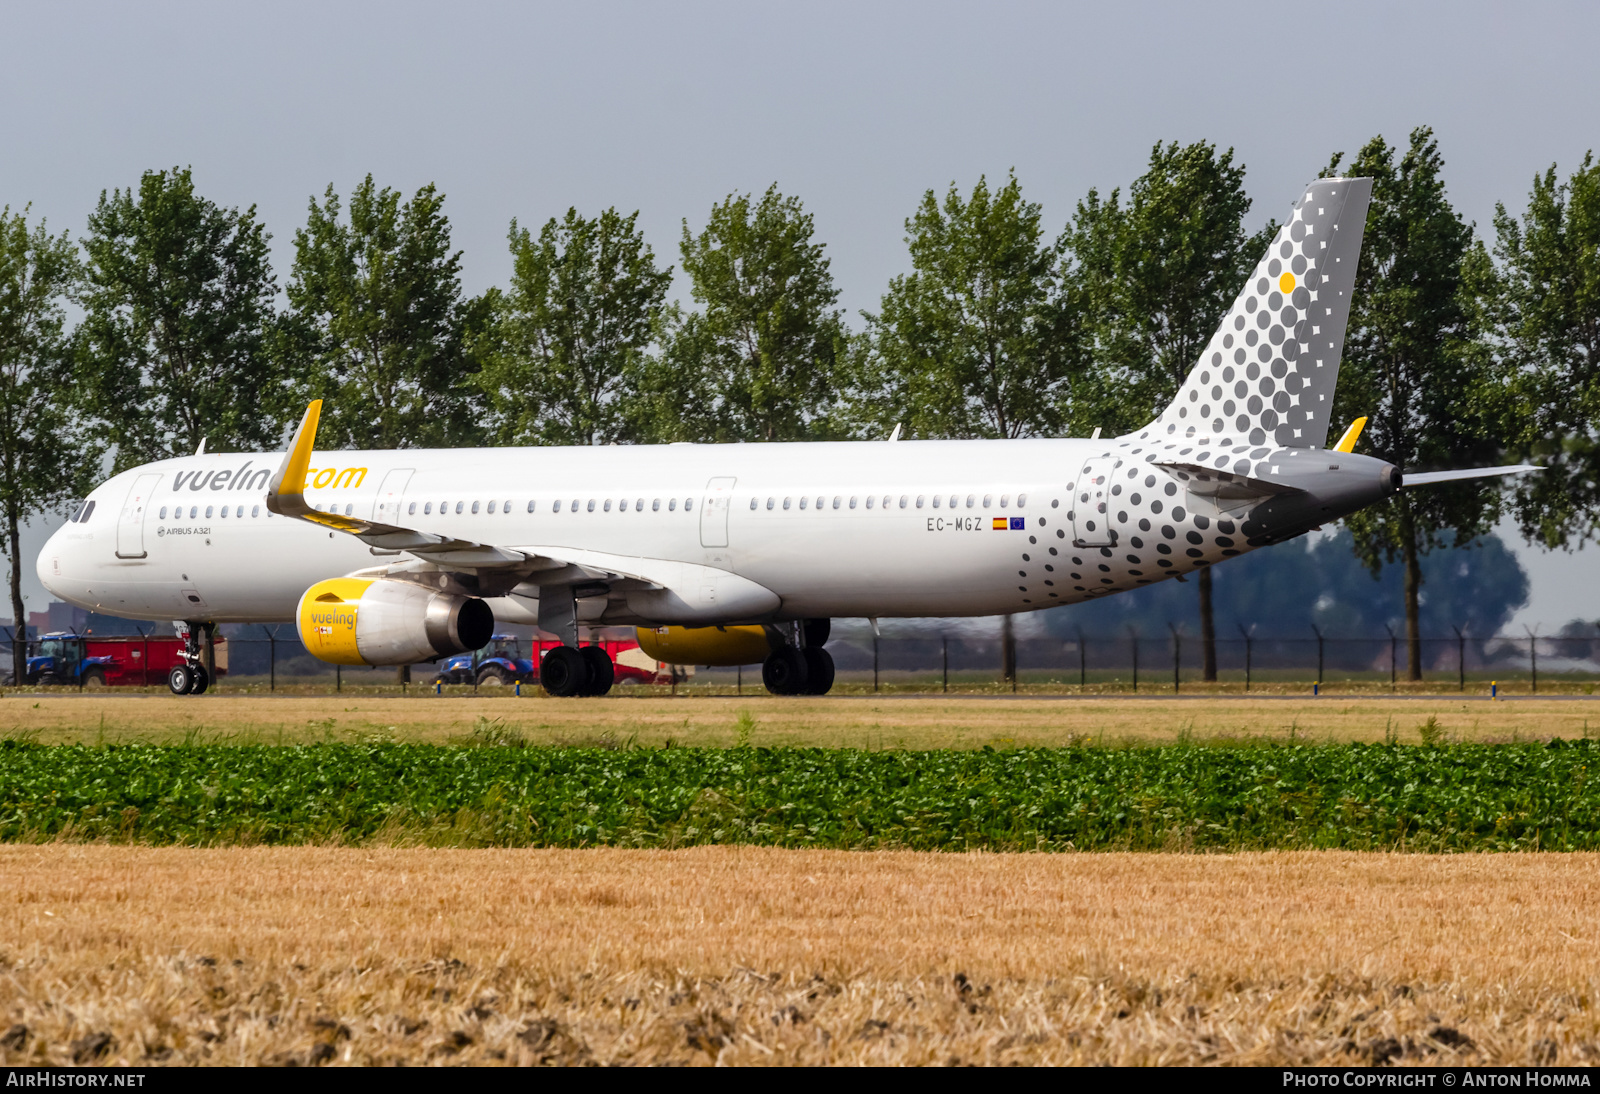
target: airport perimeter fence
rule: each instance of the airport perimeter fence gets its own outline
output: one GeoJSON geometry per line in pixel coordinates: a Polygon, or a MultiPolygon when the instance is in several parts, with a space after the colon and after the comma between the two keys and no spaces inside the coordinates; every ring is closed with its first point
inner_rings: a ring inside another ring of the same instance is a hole
{"type": "MultiPolygon", "coordinates": [[[[1173,627],[1160,636],[1136,632],[1016,639],[1014,671],[1007,671],[1002,640],[964,635],[874,636],[858,627],[837,628],[827,647],[835,662],[838,682],[855,689],[937,692],[1041,687],[1139,693],[1178,692],[1205,684],[1202,645],[1199,637],[1173,627]]],[[[1261,637],[1241,627],[1234,635],[1216,637],[1216,681],[1235,690],[1358,685],[1368,690],[1406,687],[1407,646],[1403,633],[1358,637],[1314,632],[1303,637],[1261,637]]],[[[1600,628],[1592,634],[1475,636],[1464,629],[1447,637],[1431,636],[1421,640],[1423,683],[1433,690],[1488,686],[1491,680],[1534,692],[1558,683],[1591,689],[1600,682],[1600,628]]],[[[398,679],[396,668],[338,667],[319,661],[306,650],[291,626],[228,626],[227,673],[218,686],[270,691],[308,686],[332,688],[394,686],[398,679]]],[[[655,683],[682,691],[708,687],[760,690],[760,666],[738,668],[690,666],[662,670],[655,683]]],[[[439,666],[426,662],[411,667],[410,687],[432,689],[439,666]]],[[[0,628],[0,671],[9,677],[11,631],[0,628]]],[[[556,644],[524,639],[524,651],[556,644]]]]}
{"type": "MultiPolygon", "coordinates": [[[[915,683],[938,690],[984,682],[1003,686],[1052,685],[1091,689],[1176,692],[1205,682],[1204,650],[1199,637],[1173,628],[1163,636],[1135,632],[1016,640],[1014,672],[1007,672],[1002,641],[937,636],[926,638],[851,638],[829,644],[840,678],[869,683],[877,689],[915,683]]],[[[1348,683],[1397,689],[1407,684],[1407,645],[1404,636],[1354,637],[1313,633],[1306,637],[1261,637],[1245,632],[1233,637],[1218,636],[1214,644],[1216,681],[1248,690],[1291,683],[1315,686],[1348,683]]],[[[1420,640],[1423,683],[1465,690],[1470,683],[1512,682],[1536,692],[1540,683],[1600,683],[1600,636],[1495,636],[1481,638],[1465,633],[1420,640]]]]}

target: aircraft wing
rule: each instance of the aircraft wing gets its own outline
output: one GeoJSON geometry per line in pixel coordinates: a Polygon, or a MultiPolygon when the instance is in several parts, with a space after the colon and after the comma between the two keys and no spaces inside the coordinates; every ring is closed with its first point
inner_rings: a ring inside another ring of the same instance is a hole
{"type": "Polygon", "coordinates": [[[420,561],[454,571],[469,571],[486,580],[483,587],[509,592],[521,586],[570,587],[577,596],[619,594],[641,616],[687,622],[745,616],[756,618],[771,612],[780,604],[778,596],[755,582],[722,569],[700,564],[565,548],[513,548],[478,542],[317,509],[304,499],[304,484],[312,453],[322,402],[311,402],[284,459],[269,484],[266,501],[269,511],[354,536],[376,549],[405,552],[420,561]]]}
{"type": "Polygon", "coordinates": [[[303,493],[320,415],[321,400],[311,402],[280,467],[269,482],[266,501],[269,511],[355,536],[375,549],[407,552],[428,562],[460,569],[547,569],[566,565],[566,560],[541,558],[522,551],[319,510],[307,502],[303,493]]]}

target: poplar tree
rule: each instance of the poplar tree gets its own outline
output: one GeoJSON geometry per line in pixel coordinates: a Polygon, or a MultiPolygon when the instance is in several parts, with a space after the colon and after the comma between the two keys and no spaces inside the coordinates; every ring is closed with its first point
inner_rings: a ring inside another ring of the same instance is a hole
{"type": "MultiPolygon", "coordinates": [[[[905,225],[912,272],[893,279],[877,315],[867,314],[868,327],[856,353],[856,415],[886,432],[892,422],[904,422],[912,436],[1010,438],[1056,434],[1065,427],[1072,414],[1072,377],[1082,364],[1078,312],[1060,277],[1058,249],[1042,232],[1040,205],[1026,201],[1014,173],[993,193],[982,176],[967,197],[952,183],[942,200],[930,189],[905,225]]],[[[1015,680],[1016,658],[1012,617],[1005,615],[1001,632],[1003,679],[1015,680]]]]}
{"type": "MultiPolygon", "coordinates": [[[[1443,162],[1431,129],[1418,127],[1401,155],[1379,136],[1363,147],[1345,174],[1375,179],[1334,408],[1336,422],[1369,417],[1359,449],[1410,472],[1492,463],[1500,456],[1492,427],[1504,398],[1485,341],[1483,299],[1492,289],[1492,268],[1486,251],[1447,200],[1442,174],[1443,162]]],[[[1386,562],[1402,564],[1408,680],[1421,680],[1420,602],[1423,555],[1443,545],[1461,545],[1489,530],[1498,512],[1498,483],[1480,480],[1402,490],[1385,501],[1346,518],[1356,553],[1376,576],[1386,562]]],[[[1325,174],[1337,173],[1342,156],[1335,155],[1325,174]]]]}
{"type": "Polygon", "coordinates": [[[691,360],[698,384],[685,388],[679,401],[682,425],[660,422],[657,431],[710,431],[697,439],[765,441],[801,440],[830,434],[840,364],[846,350],[847,334],[823,244],[815,241],[814,222],[798,199],[781,194],[774,183],[757,201],[750,195],[732,195],[714,206],[705,228],[696,236],[684,221],[680,252],[698,310],[681,318],[668,336],[674,344],[667,355],[691,360]],[[708,398],[710,409],[693,405],[708,398]]]}
{"type": "Polygon", "coordinates": [[[1600,536],[1600,168],[1591,151],[1568,180],[1559,180],[1554,165],[1535,179],[1526,210],[1519,219],[1496,206],[1497,255],[1504,267],[1504,312],[1500,321],[1510,362],[1516,370],[1520,413],[1507,439],[1546,470],[1516,479],[1514,504],[1524,534],[1548,545],[1569,547],[1600,536]]]}
{"type": "Polygon", "coordinates": [[[495,299],[495,350],[479,378],[489,397],[498,442],[588,445],[640,439],[642,411],[635,404],[648,386],[649,352],[671,277],[671,269],[657,269],[653,253],[636,226],[637,212],[624,217],[611,208],[588,220],[570,208],[562,221],[550,219],[536,236],[513,220],[509,235],[514,270],[509,291],[495,299]]]}
{"type": "Polygon", "coordinates": [[[300,361],[299,383],[304,396],[325,399],[319,443],[327,447],[398,448],[472,444],[481,437],[482,394],[473,377],[481,365],[474,349],[486,328],[492,298],[466,299],[459,280],[461,252],[451,250],[450,225],[443,211],[444,196],[430,183],[404,203],[398,190],[376,187],[370,173],[351,195],[347,218],[341,200],[330,183],[321,202],[311,199],[307,224],[295,234],[296,256],[287,294],[293,309],[293,353],[300,361]]]}
{"type": "MultiPolygon", "coordinates": [[[[1093,406],[1096,424],[1112,435],[1132,432],[1155,418],[1172,401],[1278,228],[1273,222],[1252,236],[1242,224],[1252,204],[1244,189],[1245,166],[1234,162],[1232,148],[1220,154],[1205,141],[1183,146],[1174,143],[1153,146],[1147,170],[1129,187],[1126,203],[1117,189],[1104,199],[1094,190],[1081,202],[1064,238],[1074,263],[1072,279],[1083,295],[1094,345],[1094,363],[1084,383],[1085,402],[1093,406]]],[[[1203,567],[1197,575],[1204,680],[1215,681],[1217,672],[1211,569],[1203,567]]]]}
{"type": "Polygon", "coordinates": [[[892,279],[877,314],[869,314],[856,372],[857,416],[885,431],[899,421],[916,437],[1021,437],[1058,434],[1072,418],[1072,377],[1083,361],[1077,304],[1061,280],[1057,247],[1043,234],[1040,205],[1025,200],[1014,173],[997,192],[982,177],[967,196],[952,183],[942,200],[930,189],[905,225],[912,272],[892,279]]]}
{"type": "MultiPolygon", "coordinates": [[[[99,471],[99,449],[81,434],[79,415],[72,403],[72,352],[65,326],[65,306],[81,272],[77,252],[65,233],[52,237],[42,220],[29,229],[26,208],[13,215],[9,206],[0,211],[0,507],[3,511],[9,594],[14,627],[11,678],[18,683],[24,679],[26,658],[26,615],[21,589],[22,559],[19,528],[32,516],[88,491],[88,477],[99,471]]],[[[102,513],[100,520],[116,520],[116,513],[102,513]]]]}
{"type": "Polygon", "coordinates": [[[194,452],[204,440],[212,450],[266,449],[279,440],[277,369],[270,351],[276,290],[268,259],[269,236],[254,210],[225,209],[196,193],[189,168],[145,172],[138,187],[102,193],[82,245],[87,257],[82,303],[85,313],[79,329],[79,385],[105,439],[116,447],[115,469],[194,452]]]}

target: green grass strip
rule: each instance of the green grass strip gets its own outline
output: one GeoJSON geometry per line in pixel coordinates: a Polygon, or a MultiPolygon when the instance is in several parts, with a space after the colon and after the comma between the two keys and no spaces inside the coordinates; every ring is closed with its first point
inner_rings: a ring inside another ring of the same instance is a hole
{"type": "Polygon", "coordinates": [[[1440,851],[1578,850],[1600,848],[1600,789],[1587,779],[1600,748],[1588,742],[1510,745],[1087,748],[878,752],[829,749],[602,749],[319,744],[310,746],[48,746],[0,742],[0,840],[59,839],[174,844],[414,843],[446,846],[673,847],[717,843],[844,849],[1027,850],[1347,848],[1440,851]]]}

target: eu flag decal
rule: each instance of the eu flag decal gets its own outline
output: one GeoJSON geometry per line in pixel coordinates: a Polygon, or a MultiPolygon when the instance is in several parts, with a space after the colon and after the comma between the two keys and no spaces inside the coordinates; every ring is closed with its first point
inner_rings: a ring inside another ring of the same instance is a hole
{"type": "Polygon", "coordinates": [[[1010,530],[1025,530],[1025,518],[1021,517],[1010,517],[1010,530]]]}

